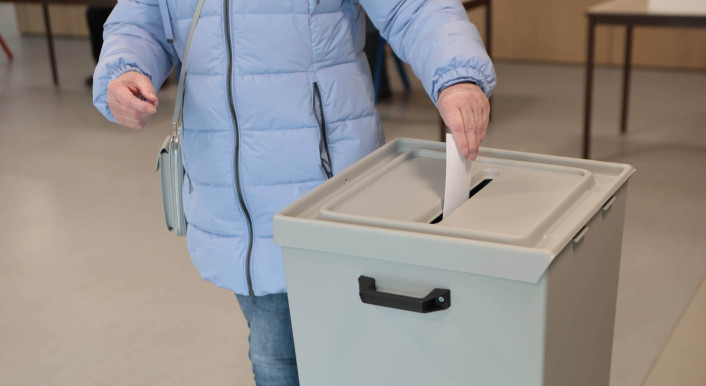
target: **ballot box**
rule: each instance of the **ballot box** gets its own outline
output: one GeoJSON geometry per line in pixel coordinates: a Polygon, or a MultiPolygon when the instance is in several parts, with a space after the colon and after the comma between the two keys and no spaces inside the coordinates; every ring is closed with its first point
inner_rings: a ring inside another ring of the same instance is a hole
{"type": "Polygon", "coordinates": [[[490,386],[608,386],[609,380],[627,181],[635,170],[629,165],[483,148],[472,166],[472,185],[468,200],[445,218],[441,218],[445,172],[445,146],[441,143],[398,138],[342,172],[278,213],[274,219],[274,241],[282,246],[300,380],[303,386],[422,386],[467,385],[490,386]]]}

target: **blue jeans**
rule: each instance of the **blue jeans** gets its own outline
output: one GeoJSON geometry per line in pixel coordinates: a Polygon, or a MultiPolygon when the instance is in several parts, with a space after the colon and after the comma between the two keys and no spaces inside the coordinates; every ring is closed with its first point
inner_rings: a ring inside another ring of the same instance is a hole
{"type": "Polygon", "coordinates": [[[249,339],[250,347],[249,353],[255,380],[257,386],[299,386],[298,375],[287,293],[261,296],[244,296],[235,294],[250,329],[249,339]]]}

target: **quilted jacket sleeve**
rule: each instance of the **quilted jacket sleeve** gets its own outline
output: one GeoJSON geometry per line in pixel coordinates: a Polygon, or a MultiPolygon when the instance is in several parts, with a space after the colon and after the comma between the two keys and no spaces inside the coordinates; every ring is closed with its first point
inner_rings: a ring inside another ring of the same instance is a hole
{"type": "Polygon", "coordinates": [[[167,40],[161,12],[159,7],[158,0],[120,0],[104,25],[104,42],[101,52],[99,61],[94,72],[93,95],[93,102],[97,109],[109,120],[115,121],[107,104],[107,87],[108,83],[122,74],[129,71],[136,71],[144,74],[150,78],[156,90],[161,86],[177,59],[177,55],[172,45],[167,40]]]}
{"type": "Polygon", "coordinates": [[[446,87],[459,82],[470,81],[478,85],[488,97],[492,94],[496,81],[495,71],[477,30],[471,22],[459,0],[357,0],[366,11],[370,19],[400,58],[410,64],[435,104],[440,92],[446,87]]]}

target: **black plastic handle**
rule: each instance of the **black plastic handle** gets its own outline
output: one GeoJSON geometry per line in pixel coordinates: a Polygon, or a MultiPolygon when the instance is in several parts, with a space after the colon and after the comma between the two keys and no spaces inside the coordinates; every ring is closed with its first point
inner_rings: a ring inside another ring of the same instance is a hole
{"type": "Polygon", "coordinates": [[[359,284],[359,294],[363,303],[409,311],[421,313],[426,313],[445,310],[450,307],[450,290],[436,288],[423,298],[417,298],[388,293],[378,292],[376,289],[375,279],[367,276],[361,276],[358,278],[359,284]]]}

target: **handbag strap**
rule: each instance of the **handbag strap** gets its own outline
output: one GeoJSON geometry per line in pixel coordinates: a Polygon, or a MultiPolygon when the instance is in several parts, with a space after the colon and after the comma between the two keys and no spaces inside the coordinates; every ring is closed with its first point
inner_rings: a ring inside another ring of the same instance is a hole
{"type": "Polygon", "coordinates": [[[180,138],[181,132],[181,126],[180,124],[183,118],[183,108],[184,92],[186,73],[187,61],[191,43],[205,0],[199,0],[196,6],[190,27],[183,58],[180,72],[178,85],[175,106],[173,116],[172,123],[176,132],[177,138],[180,138]]]}

